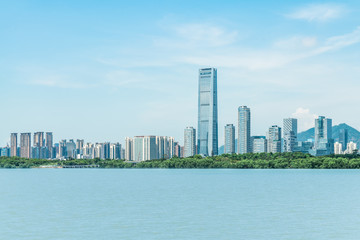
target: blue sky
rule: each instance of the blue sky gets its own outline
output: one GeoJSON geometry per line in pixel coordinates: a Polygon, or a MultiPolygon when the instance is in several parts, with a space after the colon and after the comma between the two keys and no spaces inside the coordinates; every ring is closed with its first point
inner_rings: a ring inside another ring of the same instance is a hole
{"type": "Polygon", "coordinates": [[[173,136],[183,144],[183,129],[187,126],[197,126],[197,75],[199,67],[218,67],[219,138],[222,145],[224,124],[237,122],[237,106],[248,105],[252,112],[252,135],[264,135],[269,126],[275,124],[282,125],[282,119],[291,116],[298,117],[300,130],[312,127],[314,116],[323,115],[332,118],[335,124],[345,122],[360,130],[360,115],[357,110],[360,81],[360,1],[354,1],[195,1],[49,1],[0,1],[0,99],[2,104],[0,132],[0,146],[5,145],[9,140],[10,132],[53,131],[56,139],[82,138],[90,142],[101,141],[123,142],[126,136],[149,134],[173,136]]]}

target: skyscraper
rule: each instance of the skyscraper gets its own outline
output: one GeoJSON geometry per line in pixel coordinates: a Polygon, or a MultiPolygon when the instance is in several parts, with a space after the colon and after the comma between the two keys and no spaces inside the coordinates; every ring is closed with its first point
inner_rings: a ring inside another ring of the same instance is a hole
{"type": "Polygon", "coordinates": [[[134,161],[144,161],[149,160],[156,159],[157,155],[157,153],[156,136],[135,136],[133,140],[134,148],[133,146],[134,161]]]}
{"type": "Polygon", "coordinates": [[[20,157],[25,158],[31,158],[31,133],[21,133],[20,136],[20,157]]]}
{"type": "Polygon", "coordinates": [[[342,151],[345,151],[347,147],[348,141],[348,129],[340,129],[339,139],[339,143],[343,144],[342,145],[342,151]]]}
{"type": "Polygon", "coordinates": [[[11,133],[11,156],[14,157],[12,156],[17,156],[17,144],[18,146],[17,137],[17,133],[11,133]]]}
{"type": "Polygon", "coordinates": [[[184,157],[188,157],[193,156],[196,154],[196,130],[192,127],[186,127],[186,129],[184,131],[184,157]]]}
{"type": "Polygon", "coordinates": [[[297,144],[297,119],[293,118],[285,118],[283,121],[283,125],[284,145],[284,152],[293,152],[296,150],[297,144]]]}
{"type": "Polygon", "coordinates": [[[47,154],[47,158],[53,158],[56,156],[53,156],[53,133],[51,132],[46,132],[46,142],[47,154]]]}
{"type": "Polygon", "coordinates": [[[133,139],[128,137],[126,137],[125,140],[125,160],[130,161],[134,160],[133,155],[133,139]]]}
{"type": "Polygon", "coordinates": [[[217,69],[213,68],[204,68],[199,70],[199,80],[198,103],[198,153],[207,156],[212,156],[218,154],[218,126],[217,91],[217,69]]]}
{"type": "Polygon", "coordinates": [[[251,138],[252,152],[255,153],[260,153],[267,152],[267,141],[265,137],[266,136],[252,136],[251,138]]]}
{"type": "Polygon", "coordinates": [[[334,142],[332,138],[332,119],[325,118],[324,116],[319,116],[318,119],[315,119],[315,139],[314,148],[311,152],[312,155],[316,155],[316,156],[332,154],[334,151],[334,142]]]}
{"type": "Polygon", "coordinates": [[[276,153],[282,152],[281,151],[281,128],[276,125],[274,125],[270,127],[268,132],[267,135],[267,152],[276,153]]]}
{"type": "Polygon", "coordinates": [[[224,153],[228,153],[230,154],[235,153],[235,128],[233,124],[227,124],[225,127],[225,134],[224,149],[224,153]]]}
{"type": "Polygon", "coordinates": [[[44,132],[35,132],[34,135],[34,139],[33,146],[36,147],[43,147],[44,145],[44,132]]]}
{"type": "Polygon", "coordinates": [[[242,154],[251,152],[251,145],[250,138],[251,132],[250,123],[250,110],[251,109],[246,106],[240,106],[238,109],[238,153],[242,154]]]}

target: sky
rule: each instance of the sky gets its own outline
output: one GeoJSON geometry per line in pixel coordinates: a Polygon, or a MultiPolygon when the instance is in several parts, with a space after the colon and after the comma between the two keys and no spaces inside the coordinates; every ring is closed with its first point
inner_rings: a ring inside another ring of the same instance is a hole
{"type": "Polygon", "coordinates": [[[270,125],[282,125],[283,118],[298,117],[299,132],[314,126],[314,117],[321,115],[332,118],[334,124],[346,123],[360,130],[358,105],[360,85],[360,2],[356,0],[330,1],[195,1],[182,0],[166,1],[128,1],[54,0],[50,1],[20,0],[7,1],[1,0],[0,5],[0,99],[1,103],[0,146],[5,146],[9,141],[11,132],[53,131],[55,141],[62,139],[83,139],[87,142],[123,142],[126,136],[149,135],[172,136],[183,145],[184,127],[191,126],[197,127],[198,68],[213,67],[218,68],[219,145],[223,144],[224,126],[229,123],[237,124],[237,108],[242,105],[251,107],[252,135],[264,135],[270,125]]]}

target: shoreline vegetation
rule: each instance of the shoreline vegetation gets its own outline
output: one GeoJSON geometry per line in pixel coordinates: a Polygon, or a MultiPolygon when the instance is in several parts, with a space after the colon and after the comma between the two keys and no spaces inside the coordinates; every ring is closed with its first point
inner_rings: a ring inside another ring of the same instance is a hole
{"type": "Polygon", "coordinates": [[[316,157],[308,154],[298,153],[249,153],[245,154],[224,154],[219,156],[209,157],[203,157],[199,155],[186,158],[159,159],[140,162],[134,162],[122,160],[112,160],[108,159],[104,160],[96,159],[81,159],[59,160],[37,159],[27,159],[16,157],[0,157],[0,168],[153,168],[186,169],[209,169],[214,168],[247,169],[360,169],[360,155],[355,154],[320,156],[316,157]]]}

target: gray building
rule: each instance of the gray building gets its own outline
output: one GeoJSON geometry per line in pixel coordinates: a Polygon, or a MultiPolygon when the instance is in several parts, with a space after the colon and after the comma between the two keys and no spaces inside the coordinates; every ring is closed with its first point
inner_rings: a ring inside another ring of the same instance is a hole
{"type": "Polygon", "coordinates": [[[195,155],[196,153],[196,130],[192,127],[186,127],[186,129],[184,131],[184,157],[190,157],[195,155]]]}
{"type": "Polygon", "coordinates": [[[213,68],[204,68],[199,70],[199,81],[198,104],[198,153],[202,155],[209,156],[218,155],[218,126],[217,91],[217,69],[213,68]]]}
{"type": "Polygon", "coordinates": [[[233,124],[227,124],[225,127],[225,134],[224,149],[224,153],[228,153],[230,154],[235,153],[235,128],[233,124]]]}
{"type": "Polygon", "coordinates": [[[31,158],[31,133],[21,133],[20,136],[20,157],[25,158],[31,158]]]}
{"type": "Polygon", "coordinates": [[[255,153],[260,153],[267,152],[267,141],[265,136],[252,136],[251,139],[252,152],[255,153]]]}
{"type": "Polygon", "coordinates": [[[348,141],[348,129],[340,129],[339,138],[339,143],[343,144],[342,145],[342,151],[345,151],[347,147],[348,141]]]}
{"type": "Polygon", "coordinates": [[[319,116],[318,119],[315,119],[315,138],[314,147],[310,153],[313,155],[317,156],[333,154],[334,152],[334,141],[332,138],[332,119],[326,118],[323,116],[319,116]]]}
{"type": "Polygon", "coordinates": [[[11,154],[12,158],[14,156],[18,156],[17,151],[18,142],[17,137],[17,133],[11,133],[10,146],[11,150],[11,154]]]}
{"type": "Polygon", "coordinates": [[[47,158],[50,158],[51,159],[56,157],[53,155],[53,133],[51,132],[46,132],[46,136],[45,145],[47,149],[47,158]]]}
{"type": "Polygon", "coordinates": [[[284,139],[284,152],[293,152],[296,150],[297,144],[297,131],[298,133],[297,124],[297,119],[293,118],[287,118],[283,120],[283,133],[284,139]]]}
{"type": "Polygon", "coordinates": [[[133,140],[132,138],[126,137],[125,140],[125,157],[124,155],[125,160],[129,161],[133,161],[134,160],[133,153],[133,140]]]}
{"type": "Polygon", "coordinates": [[[274,125],[270,127],[268,132],[267,133],[267,152],[276,153],[281,152],[281,128],[276,125],[274,125]]]}
{"type": "Polygon", "coordinates": [[[251,133],[250,122],[250,110],[251,109],[246,106],[240,106],[238,109],[238,153],[242,154],[251,152],[251,141],[250,137],[251,133]]]}

